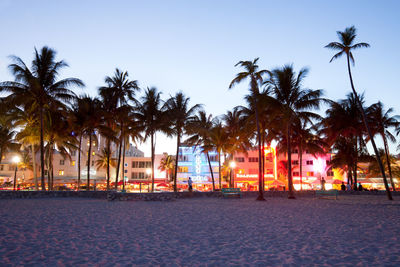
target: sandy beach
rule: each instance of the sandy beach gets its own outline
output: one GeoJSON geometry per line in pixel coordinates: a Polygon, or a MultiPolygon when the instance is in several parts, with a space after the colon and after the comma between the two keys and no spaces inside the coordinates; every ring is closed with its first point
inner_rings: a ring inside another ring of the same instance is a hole
{"type": "Polygon", "coordinates": [[[235,199],[202,198],[186,199],[164,202],[124,201],[108,202],[104,200],[82,199],[20,199],[0,201],[0,266],[87,266],[124,266],[129,265],[152,266],[307,266],[313,265],[368,266],[400,266],[400,200],[388,202],[384,196],[342,196],[338,201],[308,198],[293,200],[282,198],[268,198],[266,202],[257,202],[253,198],[235,199]]]}

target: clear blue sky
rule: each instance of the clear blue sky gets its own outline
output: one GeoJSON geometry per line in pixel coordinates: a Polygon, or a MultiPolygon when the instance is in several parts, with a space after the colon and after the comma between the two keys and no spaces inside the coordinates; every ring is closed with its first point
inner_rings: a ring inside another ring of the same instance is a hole
{"type": "MultiPolygon", "coordinates": [[[[305,86],[315,89],[325,89],[326,97],[336,100],[344,97],[350,90],[344,58],[329,64],[333,52],[323,48],[327,43],[337,40],[336,31],[352,25],[358,28],[358,40],[370,43],[372,48],[359,50],[354,53],[356,61],[354,76],[356,88],[366,96],[367,105],[380,100],[388,107],[392,107],[400,113],[399,100],[397,96],[400,55],[398,45],[400,41],[400,20],[398,16],[400,1],[271,1],[81,1],[38,1],[0,0],[0,81],[13,79],[6,66],[10,63],[8,55],[17,55],[27,62],[31,62],[34,47],[50,46],[58,51],[58,59],[64,59],[71,65],[62,73],[62,77],[79,77],[86,83],[86,88],[78,93],[85,92],[95,96],[98,87],[103,85],[105,75],[112,75],[116,67],[129,71],[130,77],[138,80],[142,87],[155,86],[163,92],[164,98],[180,90],[191,97],[192,103],[203,103],[207,112],[219,115],[239,104],[243,104],[243,97],[247,92],[247,86],[243,85],[228,91],[228,85],[238,71],[233,65],[240,60],[250,60],[260,56],[260,67],[270,69],[288,63],[293,63],[296,70],[305,66],[311,68],[305,86]]],[[[156,151],[174,153],[174,139],[159,138],[156,151]]],[[[139,145],[148,155],[150,146],[139,145]]]]}

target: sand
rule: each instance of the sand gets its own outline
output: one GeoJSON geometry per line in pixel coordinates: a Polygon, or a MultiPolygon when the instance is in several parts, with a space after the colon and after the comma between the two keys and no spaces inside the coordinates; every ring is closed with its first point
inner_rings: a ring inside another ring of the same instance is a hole
{"type": "Polygon", "coordinates": [[[129,265],[152,266],[292,266],[332,265],[349,266],[400,266],[400,200],[389,202],[382,196],[342,196],[339,200],[309,199],[290,200],[281,198],[270,198],[265,202],[258,202],[251,198],[239,199],[224,199],[210,198],[182,199],[166,202],[121,201],[109,202],[104,200],[82,199],[30,199],[0,200],[0,266],[87,266],[124,266],[129,265]]]}

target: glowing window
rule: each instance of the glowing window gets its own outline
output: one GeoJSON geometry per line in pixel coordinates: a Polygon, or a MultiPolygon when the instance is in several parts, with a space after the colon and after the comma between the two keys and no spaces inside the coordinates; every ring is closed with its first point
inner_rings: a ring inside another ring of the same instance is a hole
{"type": "Polygon", "coordinates": [[[59,170],[58,174],[61,176],[65,175],[64,174],[64,170],[59,170]]]}
{"type": "Polygon", "coordinates": [[[187,173],[188,171],[188,167],[184,166],[182,167],[181,165],[178,169],[178,172],[183,173],[187,173]]]}
{"type": "Polygon", "coordinates": [[[76,162],[77,161],[71,161],[71,166],[75,166],[76,162]]]}
{"type": "Polygon", "coordinates": [[[313,165],[313,160],[307,160],[306,163],[308,165],[313,165]]]}

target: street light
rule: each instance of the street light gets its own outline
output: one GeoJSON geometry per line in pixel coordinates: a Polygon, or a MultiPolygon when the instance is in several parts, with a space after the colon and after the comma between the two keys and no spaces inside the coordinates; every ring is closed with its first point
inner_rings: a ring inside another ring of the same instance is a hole
{"type": "Polygon", "coordinates": [[[13,191],[17,190],[16,189],[16,182],[17,168],[18,164],[20,161],[20,157],[17,155],[15,155],[12,159],[12,161],[15,165],[14,183],[13,187],[13,191]]]}
{"type": "Polygon", "coordinates": [[[234,187],[234,181],[232,177],[232,174],[233,170],[236,166],[236,162],[234,161],[230,161],[229,165],[231,170],[230,171],[230,180],[233,187],[234,187]]]}

